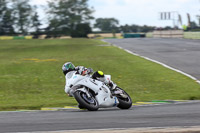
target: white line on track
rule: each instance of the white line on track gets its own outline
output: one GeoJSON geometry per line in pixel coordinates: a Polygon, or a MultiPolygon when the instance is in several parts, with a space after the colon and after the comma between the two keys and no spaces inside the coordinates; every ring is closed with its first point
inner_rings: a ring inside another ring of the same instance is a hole
{"type": "Polygon", "coordinates": [[[130,128],[114,128],[98,129],[90,129],[74,130],[68,130],[52,131],[44,131],[28,132],[16,132],[19,133],[114,133],[125,133],[123,132],[130,133],[176,133],[184,133],[188,132],[192,133],[196,133],[200,131],[200,127],[198,126],[174,126],[172,127],[152,127],[130,128]]]}
{"type": "MultiPolygon", "coordinates": [[[[161,65],[167,68],[182,74],[194,80],[198,83],[200,84],[200,80],[199,80],[191,75],[184,72],[180,70],[176,69],[161,62],[155,60],[148,57],[143,56],[133,52],[129,50],[123,48],[114,44],[111,45],[115,45],[113,46],[117,47],[131,54],[145,59],[150,61],[161,65]]],[[[112,44],[108,42],[104,40],[102,40],[105,42],[110,44],[112,44]]]]}

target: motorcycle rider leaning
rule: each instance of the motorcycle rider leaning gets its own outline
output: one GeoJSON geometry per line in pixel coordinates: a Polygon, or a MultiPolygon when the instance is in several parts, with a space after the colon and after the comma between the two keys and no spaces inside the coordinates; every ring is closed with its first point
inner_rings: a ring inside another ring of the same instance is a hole
{"type": "MultiPolygon", "coordinates": [[[[116,88],[116,84],[113,83],[113,81],[111,81],[108,77],[107,80],[103,72],[101,71],[96,71],[94,74],[93,72],[93,70],[94,69],[88,68],[83,67],[85,66],[79,66],[75,67],[71,62],[69,62],[65,63],[62,67],[62,69],[66,79],[67,81],[68,72],[72,71],[76,71],[76,74],[79,74],[83,76],[92,74],[93,73],[93,74],[91,77],[92,78],[100,81],[108,85],[111,91],[115,89],[116,88]]],[[[65,87],[65,91],[70,97],[71,95],[70,96],[69,91],[71,87],[72,86],[70,86],[66,84],[65,87]]]]}

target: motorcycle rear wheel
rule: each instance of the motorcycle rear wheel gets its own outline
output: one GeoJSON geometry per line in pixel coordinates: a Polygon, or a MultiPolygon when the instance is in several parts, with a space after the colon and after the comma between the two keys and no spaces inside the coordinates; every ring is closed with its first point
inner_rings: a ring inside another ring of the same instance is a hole
{"type": "Polygon", "coordinates": [[[91,97],[89,98],[85,92],[78,90],[75,92],[74,91],[74,96],[78,103],[83,107],[89,110],[90,111],[97,111],[99,107],[98,103],[94,96],[91,94],[90,93],[91,97]]]}
{"type": "Polygon", "coordinates": [[[132,100],[130,96],[121,88],[117,87],[117,89],[122,90],[124,95],[128,96],[126,97],[128,98],[126,98],[123,97],[119,94],[115,96],[118,98],[119,103],[117,107],[121,109],[128,109],[132,107],[132,100]]]}

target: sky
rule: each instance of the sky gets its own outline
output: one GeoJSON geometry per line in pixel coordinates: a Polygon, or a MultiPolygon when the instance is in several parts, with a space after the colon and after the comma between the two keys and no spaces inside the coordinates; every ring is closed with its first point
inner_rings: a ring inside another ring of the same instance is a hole
{"type": "MultiPolygon", "coordinates": [[[[171,20],[160,20],[159,17],[159,13],[162,12],[174,12],[175,18],[179,13],[182,17],[183,24],[187,24],[187,15],[185,14],[189,13],[192,21],[198,22],[196,15],[200,15],[200,0],[89,0],[88,5],[89,3],[89,7],[93,7],[95,11],[92,15],[96,18],[109,18],[113,17],[119,20],[120,24],[121,25],[130,24],[145,25],[161,27],[168,26],[173,26],[173,21],[171,20]]],[[[42,5],[46,5],[46,0],[31,0],[31,4],[40,6],[42,5]]],[[[44,14],[42,9],[38,9],[39,13],[41,14],[41,18],[43,19],[45,18],[45,14],[44,14]]]]}

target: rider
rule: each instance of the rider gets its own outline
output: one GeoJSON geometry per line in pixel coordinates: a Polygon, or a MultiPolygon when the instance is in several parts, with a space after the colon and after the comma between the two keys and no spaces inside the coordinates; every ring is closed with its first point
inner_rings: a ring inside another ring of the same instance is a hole
{"type": "MultiPolygon", "coordinates": [[[[65,63],[62,67],[63,72],[66,78],[67,81],[67,76],[68,72],[72,71],[76,71],[76,74],[79,74],[83,76],[89,75],[94,72],[93,71],[91,68],[86,68],[83,66],[79,66],[75,67],[71,62],[66,62],[68,63],[65,63]]],[[[116,84],[113,83],[113,81],[111,81],[108,77],[107,80],[103,72],[101,71],[96,71],[92,76],[91,78],[101,81],[108,85],[111,91],[115,89],[116,88],[116,84]]],[[[70,86],[66,84],[65,87],[65,91],[70,97],[69,91],[71,86],[70,86]]]]}

